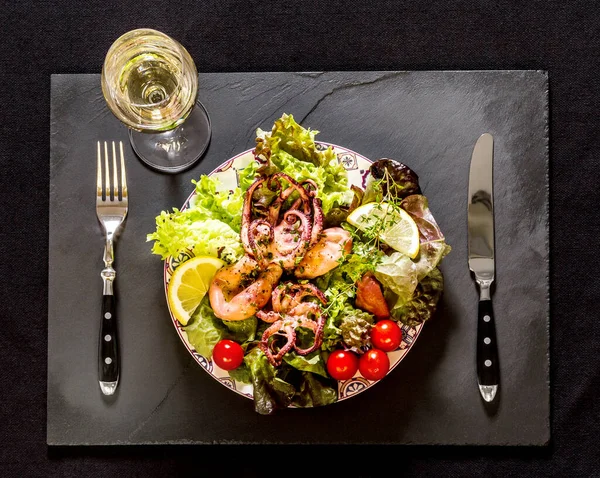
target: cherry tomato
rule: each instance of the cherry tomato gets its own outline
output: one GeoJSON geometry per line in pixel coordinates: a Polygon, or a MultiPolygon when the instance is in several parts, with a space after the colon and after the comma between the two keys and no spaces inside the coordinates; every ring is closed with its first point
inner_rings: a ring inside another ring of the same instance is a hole
{"type": "Polygon", "coordinates": [[[402,340],[402,329],[392,320],[385,319],[377,322],[371,330],[371,339],[373,346],[386,352],[394,351],[398,348],[402,340]]]}
{"type": "Polygon", "coordinates": [[[353,352],[341,350],[337,350],[331,353],[327,361],[327,369],[329,374],[336,380],[346,380],[352,378],[357,371],[359,366],[359,359],[353,352]]]}
{"type": "Polygon", "coordinates": [[[391,367],[387,353],[382,350],[375,348],[368,351],[360,357],[359,364],[359,370],[363,377],[369,380],[379,380],[385,377],[391,367]]]}
{"type": "Polygon", "coordinates": [[[244,358],[244,350],[239,344],[231,340],[223,339],[216,344],[213,350],[213,360],[217,366],[224,370],[232,370],[240,366],[244,358]]]}

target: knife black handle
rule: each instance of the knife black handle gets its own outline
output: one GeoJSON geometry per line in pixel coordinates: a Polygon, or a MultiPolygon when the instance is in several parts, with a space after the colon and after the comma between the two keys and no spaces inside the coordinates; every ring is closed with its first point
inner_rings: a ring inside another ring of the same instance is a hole
{"type": "Polygon", "coordinates": [[[114,295],[103,295],[101,324],[100,331],[98,360],[99,368],[98,368],[100,388],[105,395],[112,395],[116,389],[118,384],[120,368],[118,350],[118,336],[115,298],[114,295]]]}
{"type": "Polygon", "coordinates": [[[477,345],[477,371],[480,388],[482,395],[486,401],[492,401],[496,393],[499,382],[499,366],[495,326],[492,304],[491,300],[487,299],[485,300],[480,300],[478,310],[477,345]]]}

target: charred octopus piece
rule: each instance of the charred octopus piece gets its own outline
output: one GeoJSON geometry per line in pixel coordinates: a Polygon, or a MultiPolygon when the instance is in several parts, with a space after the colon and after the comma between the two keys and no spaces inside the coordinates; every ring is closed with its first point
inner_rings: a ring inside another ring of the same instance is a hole
{"type": "Polygon", "coordinates": [[[294,269],[304,256],[309,248],[317,242],[323,229],[323,214],[320,201],[316,196],[316,184],[311,181],[299,183],[285,173],[277,173],[270,176],[257,179],[246,192],[242,215],[241,238],[243,246],[247,254],[256,260],[260,268],[265,268],[274,261],[287,271],[294,269]],[[257,200],[254,195],[263,188],[267,188],[271,195],[274,191],[276,196],[271,202],[267,209],[255,207],[257,200]],[[257,216],[257,211],[263,211],[261,215],[257,216]],[[291,197],[296,192],[297,198],[291,197]],[[291,205],[285,208],[292,201],[291,205]]]}

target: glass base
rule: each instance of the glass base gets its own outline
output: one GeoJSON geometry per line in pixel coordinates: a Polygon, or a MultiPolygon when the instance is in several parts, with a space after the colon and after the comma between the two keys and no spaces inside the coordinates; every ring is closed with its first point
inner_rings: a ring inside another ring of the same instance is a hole
{"type": "Polygon", "coordinates": [[[131,144],[138,157],[148,166],[157,171],[165,173],[178,173],[190,167],[200,159],[209,145],[211,137],[211,126],[208,114],[204,106],[198,100],[190,114],[180,126],[172,130],[159,133],[148,133],[140,132],[130,129],[129,134],[131,144]]]}

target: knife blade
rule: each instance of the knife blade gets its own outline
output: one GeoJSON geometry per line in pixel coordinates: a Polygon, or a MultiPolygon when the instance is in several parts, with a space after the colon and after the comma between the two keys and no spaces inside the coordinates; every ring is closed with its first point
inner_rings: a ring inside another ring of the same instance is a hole
{"type": "Polygon", "coordinates": [[[494,315],[492,306],[491,287],[495,277],[495,253],[493,181],[493,156],[494,140],[492,134],[484,133],[478,139],[473,150],[470,167],[468,193],[468,264],[479,290],[476,359],[478,384],[481,395],[486,402],[493,402],[499,387],[499,367],[494,315]]]}

